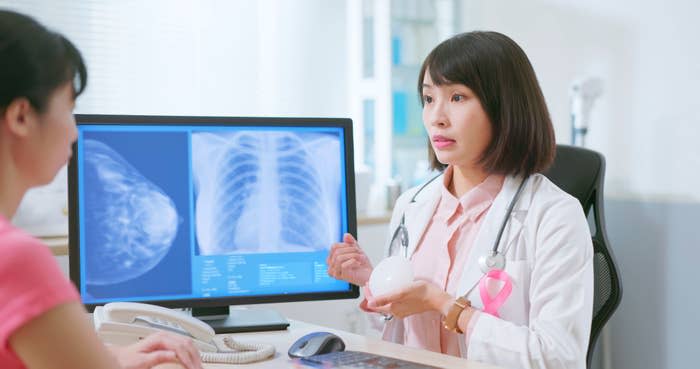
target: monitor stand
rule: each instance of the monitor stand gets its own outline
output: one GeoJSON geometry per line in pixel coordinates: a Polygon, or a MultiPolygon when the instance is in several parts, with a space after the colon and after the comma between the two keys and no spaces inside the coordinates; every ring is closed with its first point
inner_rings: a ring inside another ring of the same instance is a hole
{"type": "Polygon", "coordinates": [[[268,309],[229,309],[229,306],[218,307],[192,308],[192,315],[210,325],[217,334],[224,333],[251,332],[260,331],[285,330],[290,324],[281,314],[274,310],[268,309]]]}

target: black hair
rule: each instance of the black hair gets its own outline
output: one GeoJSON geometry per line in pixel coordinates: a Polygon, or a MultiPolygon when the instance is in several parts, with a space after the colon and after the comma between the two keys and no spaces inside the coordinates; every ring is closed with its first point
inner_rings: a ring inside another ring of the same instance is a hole
{"type": "Polygon", "coordinates": [[[33,108],[40,112],[44,112],[50,96],[57,88],[68,82],[72,82],[75,98],[83,92],[87,83],[87,71],[83,58],[73,43],[60,34],[49,30],[30,17],[12,11],[0,9],[0,112],[4,111],[11,102],[20,97],[27,98],[33,108]]]}
{"type": "MultiPolygon", "coordinates": [[[[435,85],[453,84],[463,84],[472,90],[478,98],[491,124],[493,135],[492,140],[481,155],[479,162],[487,172],[511,175],[528,175],[546,170],[553,162],[556,142],[552,122],[533,68],[524,51],[510,38],[497,32],[475,31],[456,35],[442,42],[432,50],[423,63],[418,80],[418,91],[422,101],[423,80],[427,71],[435,85]]],[[[430,144],[428,148],[431,167],[435,169],[444,169],[445,165],[439,162],[430,144]]]]}

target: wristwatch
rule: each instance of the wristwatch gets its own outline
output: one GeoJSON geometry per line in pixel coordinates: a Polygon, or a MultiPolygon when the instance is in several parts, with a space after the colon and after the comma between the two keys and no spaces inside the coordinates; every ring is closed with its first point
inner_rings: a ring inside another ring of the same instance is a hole
{"type": "Polygon", "coordinates": [[[455,332],[460,334],[464,333],[460,329],[458,325],[459,316],[466,307],[471,307],[471,302],[463,297],[459,297],[453,303],[443,321],[444,328],[450,331],[455,332]]]}

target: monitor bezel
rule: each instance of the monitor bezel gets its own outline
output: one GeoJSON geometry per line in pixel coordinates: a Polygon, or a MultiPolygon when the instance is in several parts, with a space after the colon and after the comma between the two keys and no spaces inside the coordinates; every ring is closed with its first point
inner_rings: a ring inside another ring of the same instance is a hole
{"type": "MultiPolygon", "coordinates": [[[[127,124],[154,125],[191,125],[224,126],[317,127],[333,127],[342,128],[344,135],[345,174],[346,181],[348,233],[357,238],[357,231],[352,120],[348,118],[322,117],[235,117],[213,116],[176,116],[154,115],[121,115],[75,114],[76,125],[118,125],[127,124]]],[[[229,305],[247,305],[269,303],[347,299],[359,298],[359,287],[351,283],[349,291],[320,292],[248,296],[239,296],[181,299],[148,300],[143,302],[173,308],[219,307],[229,305]]],[[[69,272],[71,280],[79,291],[81,290],[79,222],[77,147],[77,141],[73,146],[73,153],[68,166],[69,243],[69,272]]],[[[104,303],[83,303],[90,313],[98,306],[104,305],[104,303]]]]}

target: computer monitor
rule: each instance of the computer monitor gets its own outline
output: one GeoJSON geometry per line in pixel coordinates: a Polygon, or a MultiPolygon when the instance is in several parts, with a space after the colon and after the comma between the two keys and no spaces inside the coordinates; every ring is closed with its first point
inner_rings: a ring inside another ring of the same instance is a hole
{"type": "Polygon", "coordinates": [[[192,308],[196,316],[199,312],[223,315],[211,323],[218,332],[282,328],[287,321],[267,322],[270,313],[246,318],[228,315],[230,305],[329,299],[357,298],[359,287],[328,277],[326,259],[331,243],[340,241],[346,232],[356,235],[356,224],[351,120],[335,118],[260,118],[99,115],[76,115],[78,134],[69,167],[69,251],[70,274],[88,310],[113,301],[133,301],[180,308],[192,308]]]}

